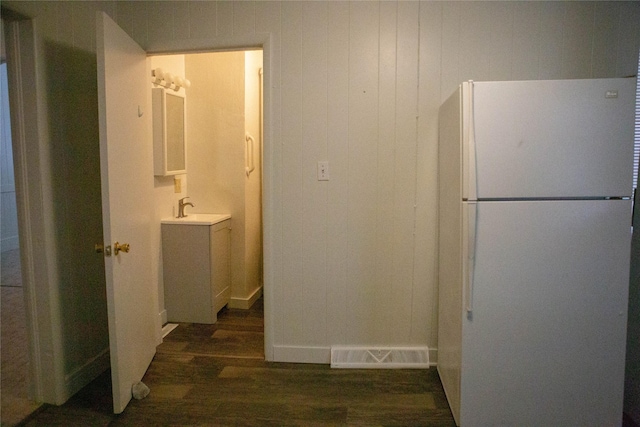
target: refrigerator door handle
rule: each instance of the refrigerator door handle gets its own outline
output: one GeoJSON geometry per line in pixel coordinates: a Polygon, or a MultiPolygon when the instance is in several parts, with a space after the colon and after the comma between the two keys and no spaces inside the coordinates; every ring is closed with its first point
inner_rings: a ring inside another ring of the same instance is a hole
{"type": "Polygon", "coordinates": [[[465,305],[467,313],[471,314],[473,310],[473,290],[474,278],[475,260],[476,238],[477,210],[477,204],[474,202],[468,202],[463,205],[467,208],[466,217],[466,224],[464,224],[465,232],[467,238],[463,241],[463,249],[466,255],[463,260],[464,264],[464,278],[463,276],[465,305]]]}
{"type": "Polygon", "coordinates": [[[465,188],[466,194],[462,196],[467,200],[477,200],[477,181],[476,158],[476,146],[475,123],[475,107],[474,92],[475,88],[474,83],[471,79],[468,83],[468,93],[467,106],[468,110],[467,115],[467,123],[466,134],[462,137],[466,139],[465,145],[466,151],[463,161],[467,163],[463,170],[466,177],[465,188]]]}

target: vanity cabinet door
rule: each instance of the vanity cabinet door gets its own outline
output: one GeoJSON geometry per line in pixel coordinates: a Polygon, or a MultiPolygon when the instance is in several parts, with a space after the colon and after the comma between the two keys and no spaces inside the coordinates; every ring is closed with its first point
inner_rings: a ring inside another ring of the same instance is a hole
{"type": "Polygon", "coordinates": [[[230,285],[231,281],[230,272],[230,239],[231,221],[227,220],[211,226],[211,249],[210,253],[211,259],[211,275],[213,294],[212,306],[216,313],[228,303],[230,299],[230,285]]]}
{"type": "Polygon", "coordinates": [[[209,324],[214,323],[217,319],[210,303],[212,294],[210,280],[211,275],[210,262],[210,226],[198,225],[172,225],[162,224],[162,243],[165,307],[167,311],[167,318],[169,322],[203,323],[209,324]]]}

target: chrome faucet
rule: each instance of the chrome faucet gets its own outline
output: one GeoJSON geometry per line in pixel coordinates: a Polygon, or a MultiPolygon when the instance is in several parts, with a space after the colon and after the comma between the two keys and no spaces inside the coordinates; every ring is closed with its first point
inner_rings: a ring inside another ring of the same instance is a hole
{"type": "Polygon", "coordinates": [[[178,214],[177,218],[183,218],[187,216],[184,212],[185,206],[189,206],[194,207],[194,206],[191,202],[184,202],[184,200],[190,197],[185,197],[181,199],[179,199],[178,214]]]}

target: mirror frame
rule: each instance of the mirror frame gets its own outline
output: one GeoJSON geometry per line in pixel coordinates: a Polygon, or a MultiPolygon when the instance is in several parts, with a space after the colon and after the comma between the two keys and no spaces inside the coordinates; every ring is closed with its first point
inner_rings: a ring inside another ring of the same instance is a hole
{"type": "Polygon", "coordinates": [[[154,159],[154,176],[169,176],[186,173],[186,146],[187,142],[186,133],[186,97],[183,91],[172,91],[168,93],[166,89],[162,88],[152,88],[153,127],[154,159]],[[183,124],[182,135],[182,155],[184,159],[184,167],[181,169],[169,169],[170,162],[168,158],[170,151],[168,148],[172,142],[169,137],[173,133],[168,130],[167,109],[167,96],[175,96],[183,99],[183,103],[182,120],[183,124]]]}

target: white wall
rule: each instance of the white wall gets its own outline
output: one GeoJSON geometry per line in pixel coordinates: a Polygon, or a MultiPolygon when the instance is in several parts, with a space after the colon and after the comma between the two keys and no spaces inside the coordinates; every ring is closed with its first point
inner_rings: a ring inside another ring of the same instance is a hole
{"type": "Polygon", "coordinates": [[[38,17],[38,29],[54,44],[71,42],[79,51],[95,52],[94,9],[103,9],[144,47],[185,39],[238,37],[262,33],[271,33],[268,66],[270,77],[269,133],[265,141],[266,205],[272,207],[266,223],[266,291],[272,300],[269,327],[273,329],[273,345],[266,355],[282,360],[328,361],[328,347],[334,344],[428,345],[434,349],[437,343],[436,228],[436,192],[437,108],[460,81],[626,76],[635,74],[640,40],[640,3],[636,2],[306,2],[6,2],[2,5],[38,17]],[[316,181],[316,161],[329,160],[331,181],[316,181]]]}

